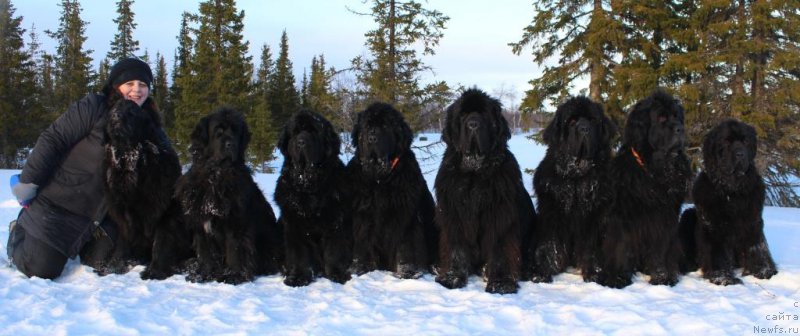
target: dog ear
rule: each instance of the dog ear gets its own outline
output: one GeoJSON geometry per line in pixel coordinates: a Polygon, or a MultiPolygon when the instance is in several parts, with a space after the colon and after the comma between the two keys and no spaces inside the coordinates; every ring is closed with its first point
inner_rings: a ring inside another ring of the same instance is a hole
{"type": "Polygon", "coordinates": [[[618,132],[617,128],[613,121],[607,116],[603,112],[602,106],[600,108],[600,112],[602,117],[601,124],[601,136],[604,142],[604,145],[607,145],[611,143],[613,139],[617,136],[618,132]]]}
{"type": "Polygon", "coordinates": [[[360,135],[362,123],[363,115],[365,114],[366,110],[357,114],[355,123],[352,130],[351,135],[351,144],[354,148],[358,149],[358,139],[360,135]]]}
{"type": "Polygon", "coordinates": [[[496,134],[499,140],[500,139],[499,143],[505,143],[510,140],[511,136],[510,128],[507,121],[503,115],[502,110],[502,104],[498,100],[494,98],[490,98],[491,101],[490,106],[492,114],[496,120],[497,128],[497,132],[496,134]]]}
{"type": "Polygon", "coordinates": [[[750,125],[743,122],[740,122],[744,129],[745,135],[747,142],[747,146],[749,153],[749,157],[751,164],[755,159],[756,154],[757,156],[757,150],[758,144],[757,133],[754,127],[750,125]]]}
{"type": "Polygon", "coordinates": [[[321,120],[323,124],[323,131],[325,135],[328,146],[326,146],[326,157],[338,156],[340,153],[341,140],[330,122],[322,117],[321,116],[321,120]]]}
{"type": "Polygon", "coordinates": [[[209,131],[208,129],[210,121],[210,116],[205,116],[199,120],[194,129],[191,135],[191,141],[190,152],[193,157],[199,157],[205,154],[206,148],[208,144],[209,138],[209,131]]]}
{"type": "Polygon", "coordinates": [[[445,126],[442,132],[442,141],[444,141],[446,145],[453,146],[460,137],[460,126],[456,124],[458,124],[458,112],[461,108],[461,102],[462,101],[458,100],[446,108],[445,126]]]}
{"type": "Polygon", "coordinates": [[[241,125],[241,132],[239,142],[239,158],[244,160],[245,156],[245,152],[248,146],[251,139],[251,133],[248,125],[246,121],[242,115],[239,121],[241,125]]]}
{"type": "Polygon", "coordinates": [[[554,117],[547,126],[542,132],[542,139],[546,145],[551,146],[554,144],[560,132],[558,132],[563,122],[561,120],[561,114],[557,111],[554,117]]]}
{"type": "Polygon", "coordinates": [[[399,139],[398,141],[401,145],[401,149],[404,150],[410,148],[413,141],[414,136],[413,132],[407,122],[400,116],[398,121],[399,125],[399,139]]]}
{"type": "Polygon", "coordinates": [[[719,134],[721,130],[720,124],[713,128],[708,132],[707,132],[703,139],[702,147],[702,151],[703,163],[708,172],[708,167],[716,167],[718,146],[719,141],[717,140],[720,136],[719,134]]]}
{"type": "Polygon", "coordinates": [[[290,119],[284,125],[282,129],[277,142],[277,146],[282,155],[285,157],[287,156],[289,139],[290,139],[291,126],[294,120],[290,119]]]}

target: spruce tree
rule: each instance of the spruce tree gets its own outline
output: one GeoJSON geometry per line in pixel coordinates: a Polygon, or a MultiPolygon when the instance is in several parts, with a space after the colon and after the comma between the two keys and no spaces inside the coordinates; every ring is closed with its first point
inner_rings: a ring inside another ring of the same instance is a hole
{"type": "Polygon", "coordinates": [[[118,16],[112,21],[117,24],[117,32],[114,37],[114,39],[111,43],[111,48],[105,57],[115,63],[123,58],[135,56],[139,49],[139,42],[133,38],[133,33],[137,25],[134,21],[135,15],[131,9],[131,5],[133,4],[134,0],[120,0],[116,3],[118,16]]]}
{"type": "Polygon", "coordinates": [[[156,64],[154,73],[154,77],[150,94],[158,107],[162,115],[164,127],[168,134],[171,134],[170,130],[174,127],[174,114],[169,103],[168,80],[168,76],[166,66],[166,62],[163,56],[159,52],[156,55],[156,64]]]}
{"type": "MultiPolygon", "coordinates": [[[[555,107],[568,96],[576,81],[584,76],[588,75],[589,85],[588,96],[595,101],[602,102],[606,100],[603,93],[609,93],[609,86],[612,80],[611,71],[614,53],[624,38],[622,27],[609,10],[608,0],[570,0],[566,1],[545,0],[534,2],[535,16],[531,24],[524,28],[523,35],[517,43],[508,43],[512,48],[512,52],[519,55],[527,46],[532,45],[534,61],[539,66],[545,65],[542,75],[530,81],[532,88],[527,91],[520,108],[524,112],[540,112],[546,103],[555,107]],[[557,56],[557,62],[550,61],[557,56]]],[[[620,115],[613,115],[617,121],[624,118],[620,115]]]]}
{"type": "Polygon", "coordinates": [[[25,49],[23,36],[25,31],[20,26],[23,17],[14,17],[15,9],[9,0],[0,0],[0,131],[0,168],[19,168],[20,164],[17,154],[24,148],[32,146],[36,139],[35,135],[38,135],[34,118],[38,117],[38,105],[34,98],[36,94],[35,77],[35,64],[29,52],[25,49]]]}
{"type": "Polygon", "coordinates": [[[188,29],[193,36],[193,43],[186,73],[181,73],[177,79],[180,90],[180,100],[176,102],[176,139],[179,149],[186,151],[191,132],[199,119],[221,105],[227,105],[245,112],[247,111],[253,67],[251,61],[252,57],[247,55],[249,42],[244,41],[242,34],[244,11],[237,11],[234,0],[210,0],[199,3],[199,15],[194,16],[194,22],[199,26],[188,29]]]}
{"type": "Polygon", "coordinates": [[[58,42],[54,59],[54,78],[55,108],[62,111],[70,104],[85,96],[91,89],[90,85],[94,77],[91,67],[92,59],[90,55],[93,50],[84,50],[83,45],[86,40],[85,31],[87,22],[82,20],[80,16],[82,9],[78,0],[62,0],[61,5],[62,9],[58,31],[45,31],[49,36],[58,42]]]}
{"type": "Polygon", "coordinates": [[[295,80],[292,68],[292,63],[288,55],[288,37],[285,30],[281,37],[280,48],[278,56],[275,62],[275,67],[268,81],[268,99],[273,121],[273,127],[276,129],[281,129],[290,116],[300,107],[300,98],[295,85],[295,80]]]}
{"type": "Polygon", "coordinates": [[[326,64],[324,55],[319,55],[312,58],[311,71],[310,77],[307,86],[306,100],[308,101],[307,106],[313,110],[317,111],[323,115],[334,124],[337,128],[342,129],[342,125],[337,112],[336,114],[336,108],[338,104],[334,96],[331,91],[331,83],[336,69],[326,69],[326,64]]]}
{"type": "Polygon", "coordinates": [[[256,72],[255,80],[253,86],[252,110],[247,115],[247,121],[251,131],[251,140],[249,148],[249,156],[254,167],[261,172],[268,172],[267,162],[274,160],[273,153],[278,131],[272,124],[269,99],[268,94],[269,80],[272,76],[274,65],[270,49],[265,43],[261,48],[260,65],[256,72]]]}
{"type": "Polygon", "coordinates": [[[181,83],[185,81],[181,79],[190,74],[190,60],[193,42],[190,29],[189,24],[193,16],[187,12],[183,12],[182,16],[180,28],[177,38],[178,42],[178,46],[173,57],[172,78],[169,90],[170,104],[169,109],[173,115],[172,125],[166,129],[167,133],[173,141],[177,141],[177,131],[178,125],[186,125],[191,122],[181,123],[177,121],[179,116],[177,112],[179,102],[181,101],[182,94],[181,83]]]}
{"type": "Polygon", "coordinates": [[[436,47],[443,36],[443,31],[449,18],[439,11],[423,8],[421,4],[415,1],[381,0],[372,0],[371,13],[355,13],[361,15],[371,16],[377,25],[376,29],[366,32],[366,47],[370,50],[371,58],[357,57],[351,61],[359,81],[366,89],[367,100],[378,100],[393,104],[400,110],[413,129],[417,130],[423,127],[418,119],[423,93],[419,86],[419,74],[431,68],[421,61],[417,48],[422,47],[421,55],[434,55],[436,47]]]}
{"type": "Polygon", "coordinates": [[[108,58],[104,58],[99,65],[95,78],[92,91],[95,92],[101,92],[108,78],[111,66],[108,58]]]}

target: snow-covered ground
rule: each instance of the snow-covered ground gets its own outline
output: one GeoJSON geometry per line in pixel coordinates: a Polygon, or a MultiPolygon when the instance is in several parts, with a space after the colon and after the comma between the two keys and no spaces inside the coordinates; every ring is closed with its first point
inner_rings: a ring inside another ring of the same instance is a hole
{"type": "MultiPolygon", "coordinates": [[[[769,281],[745,276],[743,285],[724,287],[714,286],[694,273],[684,276],[676,287],[650,286],[640,274],[632,286],[619,290],[583,282],[576,273],[559,275],[552,284],[521,283],[520,293],[503,296],[484,293],[484,280],[472,276],[467,287],[459,290],[448,290],[435,283],[431,274],[415,280],[400,280],[385,272],[372,272],[340,285],[321,278],[304,289],[283,286],[281,276],[260,277],[255,282],[236,286],[221,284],[196,284],[185,282],[183,276],[175,276],[163,281],[141,281],[141,265],[128,274],[100,277],[74,260],[69,262],[62,276],[56,280],[28,279],[8,265],[5,249],[8,233],[7,223],[17,216],[19,209],[8,188],[3,186],[0,190],[0,328],[0,335],[71,335],[94,334],[122,335],[215,334],[323,335],[492,334],[500,335],[523,334],[616,334],[639,335],[680,334],[722,335],[727,334],[800,334],[800,208],[766,208],[764,215],[768,242],[780,272],[769,281]]],[[[522,168],[534,168],[544,155],[544,149],[518,134],[509,143],[522,168]]],[[[256,179],[271,202],[277,174],[257,174],[256,179]]],[[[438,166],[438,160],[420,162],[431,188],[438,166]]],[[[438,140],[439,136],[429,134],[427,142],[416,141],[415,146],[424,146],[438,140]]],[[[2,184],[18,170],[0,170],[2,184]]],[[[526,175],[525,185],[531,191],[531,177],[526,175]]],[[[444,146],[434,146],[434,152],[441,153],[444,146]]]]}

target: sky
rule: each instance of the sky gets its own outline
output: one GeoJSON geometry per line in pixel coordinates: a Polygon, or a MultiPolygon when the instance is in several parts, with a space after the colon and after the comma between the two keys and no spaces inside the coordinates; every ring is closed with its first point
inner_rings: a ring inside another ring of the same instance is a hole
{"type": "MultiPolygon", "coordinates": [[[[434,70],[421,76],[422,83],[445,81],[450,85],[476,86],[494,95],[502,91],[516,93],[502,99],[506,105],[519,103],[525,90],[529,89],[528,81],[540,74],[540,68],[533,62],[530,47],[520,55],[514,55],[507,43],[519,41],[524,27],[531,23],[534,14],[531,0],[445,0],[423,1],[425,8],[438,10],[450,17],[435,55],[423,58],[434,70]]],[[[353,14],[348,8],[359,12],[369,12],[369,4],[358,0],[299,0],[287,1],[265,0],[241,0],[236,2],[238,9],[245,11],[243,38],[250,43],[249,49],[255,64],[258,60],[261,46],[266,43],[276,55],[282,32],[286,30],[289,40],[289,56],[292,61],[298,86],[305,68],[310,68],[312,57],[324,53],[327,64],[340,69],[349,67],[351,58],[368,54],[364,44],[364,34],[375,27],[370,17],[353,14]]],[[[171,68],[182,12],[198,13],[198,1],[174,0],[136,0],[132,7],[137,25],[133,37],[140,42],[141,53],[146,48],[150,55],[163,54],[171,68]]],[[[82,20],[87,21],[85,49],[92,49],[95,66],[105,57],[117,28],[112,20],[117,17],[115,0],[82,0],[82,20]]],[[[44,34],[44,30],[57,30],[61,8],[59,0],[11,0],[17,15],[23,17],[23,28],[29,30],[33,24],[45,49],[52,52],[56,43],[44,34]]]]}

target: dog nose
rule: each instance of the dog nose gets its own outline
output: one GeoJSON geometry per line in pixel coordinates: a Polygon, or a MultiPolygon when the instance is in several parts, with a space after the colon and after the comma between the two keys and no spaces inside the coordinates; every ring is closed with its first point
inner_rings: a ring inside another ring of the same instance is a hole
{"type": "Polygon", "coordinates": [[[304,148],[306,144],[306,143],[305,139],[299,138],[296,143],[299,148],[304,148]]]}
{"type": "Polygon", "coordinates": [[[479,126],[479,122],[475,120],[469,120],[467,123],[467,128],[470,130],[474,130],[478,128],[479,126]]]}
{"type": "Polygon", "coordinates": [[[377,137],[375,133],[375,131],[369,131],[367,138],[368,143],[373,144],[377,142],[377,137]]]}
{"type": "Polygon", "coordinates": [[[745,154],[744,150],[736,150],[734,153],[735,158],[738,160],[743,159],[745,155],[745,154]]]}
{"type": "Polygon", "coordinates": [[[224,144],[225,149],[229,149],[231,148],[233,144],[232,141],[228,140],[229,141],[225,141],[224,144]]]}
{"type": "Polygon", "coordinates": [[[682,126],[676,126],[674,130],[674,133],[677,135],[682,135],[684,132],[684,127],[682,126]]]}
{"type": "Polygon", "coordinates": [[[579,125],[578,127],[578,131],[582,134],[588,134],[590,131],[590,127],[587,125],[579,125]]]}

